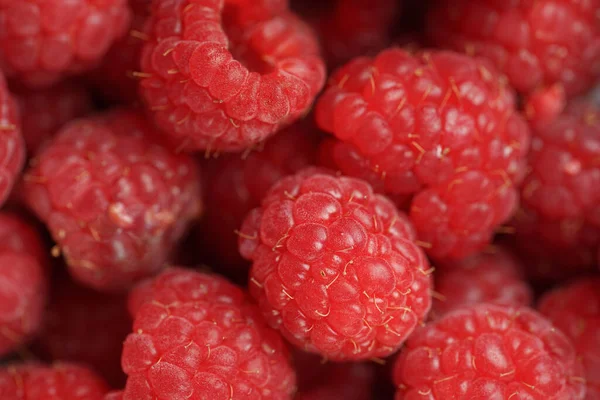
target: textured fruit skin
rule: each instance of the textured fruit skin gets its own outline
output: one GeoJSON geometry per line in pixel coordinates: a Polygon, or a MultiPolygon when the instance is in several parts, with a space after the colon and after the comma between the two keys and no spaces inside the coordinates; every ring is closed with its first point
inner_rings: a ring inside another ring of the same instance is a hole
{"type": "Polygon", "coordinates": [[[111,392],[107,394],[104,398],[104,400],[123,400],[123,392],[121,391],[117,391],[119,392],[111,392]]]}
{"type": "Polygon", "coordinates": [[[130,12],[126,0],[84,0],[80,1],[60,0],[2,0],[0,4],[0,18],[5,24],[0,36],[0,66],[8,78],[13,78],[30,87],[39,87],[48,86],[58,81],[66,75],[79,73],[94,66],[104,55],[113,41],[126,33],[130,17],[130,12]]]}
{"type": "Polygon", "coordinates": [[[432,315],[438,317],[458,308],[479,303],[491,303],[501,305],[517,307],[531,305],[533,297],[532,291],[522,275],[523,267],[517,259],[506,250],[500,248],[492,253],[481,253],[470,257],[460,262],[448,263],[440,266],[434,275],[435,290],[443,296],[434,299],[432,315]]]}
{"type": "Polygon", "coordinates": [[[574,344],[578,356],[582,359],[586,373],[587,393],[585,400],[600,400],[600,278],[590,278],[592,279],[583,278],[549,292],[544,295],[540,301],[538,307],[539,311],[552,321],[552,323],[570,338],[574,344]]]}
{"type": "Polygon", "coordinates": [[[141,94],[159,126],[185,150],[234,151],[254,146],[306,113],[325,81],[325,67],[319,55],[318,41],[308,26],[289,11],[270,12],[275,9],[268,4],[228,0],[161,0],[153,3],[152,15],[145,31],[149,38],[144,47],[142,57],[141,94]]]}
{"type": "Polygon", "coordinates": [[[569,339],[540,314],[526,307],[516,308],[486,304],[480,304],[449,313],[441,319],[425,327],[410,338],[394,366],[393,379],[398,388],[396,400],[494,399],[503,400],[525,399],[532,400],[573,400],[584,399],[586,389],[582,366],[569,339]]]}
{"type": "Polygon", "coordinates": [[[414,241],[414,230],[405,214],[399,213],[389,199],[375,194],[368,183],[354,178],[338,177],[310,168],[277,182],[263,199],[261,207],[250,211],[240,230],[240,254],[253,262],[250,274],[249,290],[258,303],[269,324],[281,331],[284,337],[298,347],[335,361],[368,359],[374,357],[384,357],[396,351],[407,337],[426,316],[431,306],[429,262],[414,241]]]}
{"type": "Polygon", "coordinates": [[[66,363],[56,363],[52,365],[32,364],[18,364],[6,366],[0,369],[0,398],[7,400],[45,400],[49,399],[72,400],[103,400],[105,394],[108,390],[105,383],[92,371],[85,367],[76,364],[66,363]]]}
{"type": "Polygon", "coordinates": [[[249,302],[244,292],[221,277],[178,268],[170,268],[151,281],[143,283],[139,289],[134,289],[130,303],[131,310],[135,312],[133,331],[124,343],[122,366],[128,377],[122,400],[159,399],[183,400],[188,399],[222,399],[291,400],[295,389],[295,374],[289,363],[287,350],[279,335],[268,327],[260,317],[257,307],[249,302]]]}
{"type": "Polygon", "coordinates": [[[189,223],[199,215],[202,207],[198,169],[194,160],[163,145],[159,137],[140,115],[132,111],[118,110],[103,115],[77,120],[64,127],[53,140],[32,162],[25,176],[24,197],[27,204],[47,226],[65,258],[71,273],[81,283],[100,290],[115,290],[126,289],[134,282],[159,270],[164,264],[174,243],[182,237],[189,223]]]}
{"type": "Polygon", "coordinates": [[[506,74],[512,86],[522,93],[528,93],[540,86],[550,86],[557,83],[563,85],[567,95],[572,96],[591,88],[600,75],[600,16],[597,11],[600,7],[600,1],[558,0],[547,0],[535,1],[521,0],[501,2],[493,0],[439,0],[430,11],[428,26],[429,35],[436,45],[489,58],[506,74]]]}
{"type": "Polygon", "coordinates": [[[517,203],[517,193],[514,185],[522,178],[529,141],[529,130],[523,118],[515,111],[514,96],[504,80],[486,60],[444,51],[421,52],[415,55],[396,47],[382,52],[374,58],[357,58],[340,69],[333,75],[331,85],[317,103],[316,114],[318,126],[337,137],[323,143],[322,156],[331,160],[343,174],[362,178],[370,182],[377,191],[393,195],[414,195],[410,215],[421,241],[426,242],[428,254],[437,259],[463,258],[480,250],[488,244],[495,228],[511,216],[517,203]]]}

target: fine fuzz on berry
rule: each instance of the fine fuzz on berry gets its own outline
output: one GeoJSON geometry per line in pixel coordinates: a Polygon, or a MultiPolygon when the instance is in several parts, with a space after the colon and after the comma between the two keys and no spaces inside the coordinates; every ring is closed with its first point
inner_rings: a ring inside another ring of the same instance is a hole
{"type": "Polygon", "coordinates": [[[140,115],[129,111],[119,110],[98,116],[77,120],[64,127],[47,147],[33,161],[25,177],[24,196],[27,204],[47,226],[65,258],[72,275],[84,284],[100,290],[125,289],[134,282],[159,270],[164,264],[174,243],[182,237],[190,221],[196,218],[201,210],[201,200],[199,176],[194,160],[161,144],[158,136],[140,115]]]}
{"type": "Polygon", "coordinates": [[[388,199],[375,194],[367,182],[352,178],[336,177],[311,168],[281,180],[273,186],[263,200],[262,205],[249,213],[240,231],[240,253],[253,263],[250,275],[250,290],[270,325],[280,330],[286,338],[298,347],[336,361],[368,359],[372,357],[384,357],[396,351],[407,337],[426,316],[431,303],[429,267],[426,258],[414,241],[414,231],[406,216],[398,211],[388,199]]]}
{"type": "Polygon", "coordinates": [[[584,400],[586,389],[582,366],[569,339],[541,315],[525,307],[515,308],[485,304],[480,304],[449,313],[439,320],[427,326],[411,337],[401,352],[394,368],[394,381],[398,388],[396,400],[494,399],[503,400],[523,399],[534,400],[584,400]]]}
{"type": "Polygon", "coordinates": [[[133,331],[124,343],[122,366],[128,377],[122,400],[157,399],[226,399],[287,400],[292,398],[295,385],[295,375],[288,361],[287,349],[277,333],[266,326],[258,314],[256,306],[248,302],[244,293],[237,287],[220,277],[172,267],[151,281],[146,282],[133,291],[130,305],[135,314],[133,331]]]}
{"type": "Polygon", "coordinates": [[[158,0],[153,3],[152,15],[145,31],[149,38],[142,53],[141,94],[159,126],[185,150],[230,151],[241,150],[257,144],[306,113],[325,80],[324,64],[318,55],[318,42],[307,25],[287,10],[275,12],[266,1],[257,3],[228,0],[158,0]]]}

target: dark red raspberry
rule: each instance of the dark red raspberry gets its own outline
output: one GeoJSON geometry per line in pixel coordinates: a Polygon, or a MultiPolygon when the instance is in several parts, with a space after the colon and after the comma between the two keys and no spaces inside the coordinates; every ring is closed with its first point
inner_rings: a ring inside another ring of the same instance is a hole
{"type": "Polygon", "coordinates": [[[570,284],[546,293],[540,301],[539,310],[551,320],[553,324],[568,336],[574,344],[578,355],[583,361],[586,373],[587,393],[585,400],[600,400],[600,277],[591,279],[583,278],[570,284]]]}
{"type": "Polygon", "coordinates": [[[248,302],[244,293],[237,287],[220,277],[172,267],[153,280],[142,285],[140,294],[133,291],[132,309],[136,312],[132,334],[125,341],[122,360],[122,365],[128,379],[122,400],[159,399],[233,399],[282,400],[291,399],[295,385],[295,375],[288,361],[287,349],[277,333],[266,326],[259,316],[257,307],[248,302]]]}
{"type": "Polygon", "coordinates": [[[492,0],[438,0],[436,6],[431,8],[428,24],[428,31],[435,44],[471,54],[484,56],[492,60],[508,77],[512,85],[521,92],[527,93],[542,85],[563,84],[568,95],[573,95],[589,89],[600,75],[600,0],[583,1],[577,0],[502,1],[492,0]]]}
{"type": "Polygon", "coordinates": [[[470,257],[460,262],[456,262],[439,265],[440,269],[434,274],[435,289],[440,295],[434,302],[432,314],[437,318],[451,311],[464,306],[480,303],[491,303],[515,307],[531,305],[534,294],[522,275],[523,267],[513,255],[504,249],[499,249],[491,253],[481,253],[470,257]]]}
{"type": "Polygon", "coordinates": [[[318,102],[316,115],[319,127],[335,135],[337,139],[325,142],[323,150],[342,173],[366,179],[379,191],[394,195],[415,195],[411,210],[411,217],[420,239],[428,249],[428,254],[438,259],[461,258],[478,251],[488,243],[496,227],[511,216],[517,201],[517,194],[514,185],[523,175],[529,135],[527,125],[515,110],[513,93],[500,76],[485,60],[443,51],[424,52],[414,55],[400,49],[388,49],[373,59],[358,58],[337,71],[332,78],[332,84],[318,102]]]}
{"type": "Polygon", "coordinates": [[[60,248],[74,277],[89,286],[103,290],[125,289],[135,281],[152,274],[162,268],[174,243],[182,237],[188,224],[199,215],[201,208],[200,183],[196,164],[193,159],[162,145],[159,137],[140,115],[133,112],[121,110],[98,116],[78,120],[65,126],[45,149],[33,161],[25,177],[24,192],[25,201],[47,225],[54,239],[60,248]]]}
{"type": "Polygon", "coordinates": [[[153,3],[153,11],[146,32],[150,39],[145,44],[142,55],[141,92],[157,123],[186,150],[201,149],[223,151],[241,150],[257,144],[306,113],[316,95],[323,86],[325,75],[324,65],[318,54],[318,43],[308,26],[287,9],[274,14],[264,1],[255,3],[237,0],[159,0],[153,3]]]}
{"type": "Polygon", "coordinates": [[[48,400],[52,399],[63,400],[103,400],[107,390],[105,383],[92,371],[80,365],[67,363],[56,363],[50,366],[39,364],[24,364],[10,365],[0,369],[0,398],[7,400],[48,400]]]}
{"type": "Polygon", "coordinates": [[[443,318],[427,326],[411,337],[400,354],[395,366],[393,376],[398,389],[396,400],[496,399],[501,400],[525,399],[530,400],[584,400],[586,390],[583,367],[577,358],[573,346],[568,339],[541,315],[526,307],[515,308],[485,304],[481,304],[446,314],[443,318]]]}
{"type": "Polygon", "coordinates": [[[398,349],[406,338],[426,316],[431,304],[429,266],[426,258],[414,241],[414,230],[405,214],[399,213],[387,198],[374,194],[369,184],[358,179],[332,176],[314,169],[307,169],[276,183],[264,198],[261,207],[251,211],[242,226],[240,236],[240,253],[253,262],[250,277],[250,290],[271,326],[280,330],[294,345],[332,360],[359,360],[390,355],[398,349]]]}
{"type": "Polygon", "coordinates": [[[29,86],[35,87],[46,86],[56,82],[66,75],[74,74],[93,67],[105,54],[113,41],[126,33],[130,17],[130,12],[127,6],[127,0],[22,0],[16,1],[6,0],[0,2],[0,18],[3,22],[3,28],[0,32],[0,66],[9,78],[14,78],[29,86]]]}

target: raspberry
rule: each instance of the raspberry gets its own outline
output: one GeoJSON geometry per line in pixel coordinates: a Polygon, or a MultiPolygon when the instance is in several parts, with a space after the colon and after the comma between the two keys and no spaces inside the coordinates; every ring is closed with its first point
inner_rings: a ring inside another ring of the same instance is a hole
{"type": "Polygon", "coordinates": [[[32,364],[10,365],[0,369],[0,398],[8,400],[45,400],[49,399],[72,400],[102,400],[107,390],[105,383],[92,371],[80,365],[67,363],[56,363],[50,366],[39,364],[32,364]]]}
{"type": "Polygon", "coordinates": [[[306,24],[286,9],[275,14],[261,2],[255,3],[238,0],[160,0],[153,3],[153,11],[146,32],[151,39],[145,43],[142,56],[141,93],[159,126],[187,150],[200,149],[230,151],[240,150],[257,144],[306,113],[316,95],[323,86],[325,75],[324,65],[318,54],[318,42],[306,24]]]}
{"type": "Polygon", "coordinates": [[[482,249],[490,240],[495,228],[510,217],[516,205],[517,194],[513,185],[522,178],[529,134],[525,121],[515,111],[514,96],[501,78],[485,60],[443,51],[424,52],[414,55],[400,49],[388,49],[374,58],[357,58],[336,72],[328,89],[317,104],[316,115],[319,126],[337,137],[326,142],[322,149],[343,174],[364,178],[378,191],[393,195],[415,195],[410,214],[420,239],[428,249],[428,254],[438,259],[463,258],[482,249]]]}
{"type": "Polygon", "coordinates": [[[115,392],[111,392],[107,394],[104,398],[104,400],[123,400],[123,392],[121,391],[116,392],[115,390],[115,392]]]}
{"type": "Polygon", "coordinates": [[[485,304],[481,304],[452,312],[421,330],[410,338],[401,353],[394,368],[394,380],[398,387],[396,400],[426,399],[431,400],[462,399],[488,399],[573,400],[584,399],[586,388],[582,375],[583,367],[576,357],[574,349],[569,340],[541,315],[525,307],[515,308],[485,304]]]}
{"type": "Polygon", "coordinates": [[[158,136],[140,115],[129,111],[119,110],[99,116],[81,119],[66,125],[33,162],[25,177],[24,196],[28,205],[47,225],[53,237],[63,254],[73,276],[82,283],[100,290],[112,290],[125,289],[137,280],[152,274],[163,267],[173,244],[182,237],[188,224],[199,215],[201,204],[200,188],[196,165],[193,160],[162,145],[158,136]]]}
{"type": "Polygon", "coordinates": [[[539,304],[539,310],[551,320],[553,324],[568,336],[574,344],[578,355],[583,361],[586,373],[587,393],[586,400],[600,400],[600,278],[588,279],[584,278],[545,294],[539,304]]]}
{"type": "Polygon", "coordinates": [[[508,76],[512,86],[521,92],[528,93],[542,85],[550,86],[557,83],[563,85],[568,96],[572,96],[589,89],[600,75],[600,16],[597,11],[600,7],[600,0],[581,1],[577,0],[503,1],[491,0],[440,0],[430,11],[428,29],[431,39],[438,45],[489,58],[508,76]]]}
{"type": "Polygon", "coordinates": [[[47,271],[48,261],[39,237],[33,229],[15,215],[4,212],[0,214],[0,357],[19,347],[29,340],[33,334],[37,333],[41,323],[43,310],[46,302],[47,280],[47,271]]]}
{"type": "Polygon", "coordinates": [[[390,355],[397,350],[406,338],[426,316],[431,304],[429,265],[424,255],[414,242],[413,228],[405,215],[398,212],[390,201],[379,195],[375,195],[367,182],[352,178],[331,176],[314,169],[308,169],[281,180],[273,186],[263,200],[262,205],[249,213],[241,229],[240,238],[240,253],[253,262],[250,274],[250,290],[271,326],[279,329],[286,338],[297,346],[335,361],[365,359],[390,355]]]}
{"type": "Polygon", "coordinates": [[[463,261],[444,264],[434,276],[436,290],[443,296],[434,302],[432,314],[438,317],[451,311],[468,305],[480,303],[491,303],[517,307],[530,305],[533,297],[532,290],[523,278],[522,273],[523,268],[514,256],[504,249],[499,249],[492,254],[481,253],[473,256],[463,261]]]}
{"type": "Polygon", "coordinates": [[[279,400],[290,399],[294,392],[295,376],[287,359],[287,350],[277,333],[268,328],[258,316],[258,308],[246,301],[246,296],[239,288],[219,277],[177,268],[171,268],[153,280],[142,285],[141,292],[133,291],[131,305],[136,314],[133,329],[124,344],[122,366],[128,377],[122,400],[156,399],[238,399],[279,400]]]}
{"type": "Polygon", "coordinates": [[[71,75],[93,67],[104,55],[113,41],[125,33],[130,19],[130,14],[126,0],[82,0],[78,1],[64,0],[29,0],[11,1],[0,1],[0,19],[4,22],[0,38],[0,66],[9,78],[14,78],[31,87],[48,86],[58,81],[66,75],[71,75]]]}

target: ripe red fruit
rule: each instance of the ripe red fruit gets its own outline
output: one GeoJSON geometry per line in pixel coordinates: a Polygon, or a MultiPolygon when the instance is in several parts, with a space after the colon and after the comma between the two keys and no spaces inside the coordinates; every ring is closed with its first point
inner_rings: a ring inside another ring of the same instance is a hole
{"type": "Polygon", "coordinates": [[[516,308],[486,304],[480,304],[449,313],[435,322],[430,324],[411,337],[400,354],[394,369],[394,381],[398,387],[397,400],[426,399],[430,400],[465,399],[483,399],[584,400],[586,390],[582,366],[569,339],[541,315],[525,307],[516,308]]]}
{"type": "Polygon", "coordinates": [[[431,304],[429,266],[426,258],[414,241],[414,231],[406,216],[398,211],[388,199],[376,194],[366,182],[354,178],[336,177],[311,168],[281,180],[273,186],[262,201],[262,205],[249,213],[240,231],[240,253],[253,262],[250,274],[250,290],[270,325],[280,330],[287,339],[300,348],[317,353],[331,360],[359,360],[390,355],[398,349],[406,338],[426,316],[431,304]]]}
{"type": "Polygon", "coordinates": [[[318,54],[318,42],[307,25],[286,9],[282,11],[265,1],[256,3],[244,1],[204,0],[160,0],[153,3],[153,11],[146,32],[150,39],[145,44],[142,56],[141,93],[158,125],[185,150],[234,151],[254,146],[306,113],[325,80],[324,65],[318,54]]]}
{"type": "Polygon", "coordinates": [[[65,258],[71,273],[77,280],[91,287],[102,290],[116,290],[125,289],[138,280],[154,273],[163,267],[174,243],[181,238],[190,222],[198,216],[201,209],[200,183],[196,164],[193,159],[164,146],[155,132],[140,115],[129,111],[119,110],[98,116],[77,120],[64,127],[47,147],[33,161],[25,177],[24,196],[27,204],[47,226],[65,258]]]}

